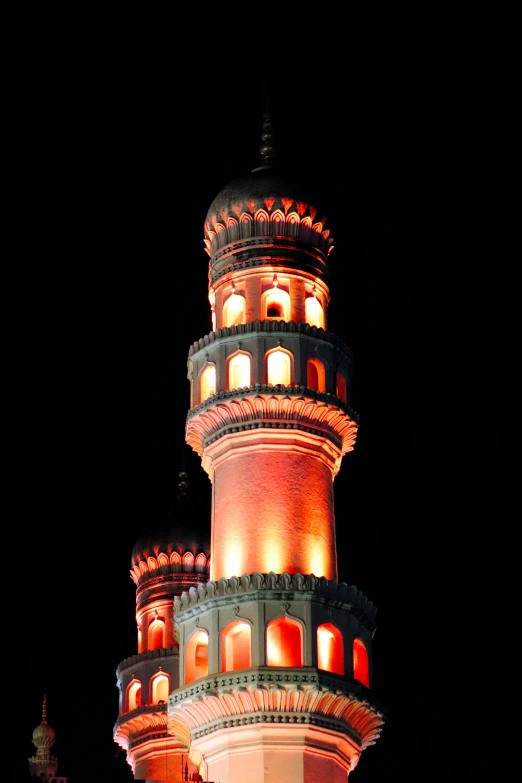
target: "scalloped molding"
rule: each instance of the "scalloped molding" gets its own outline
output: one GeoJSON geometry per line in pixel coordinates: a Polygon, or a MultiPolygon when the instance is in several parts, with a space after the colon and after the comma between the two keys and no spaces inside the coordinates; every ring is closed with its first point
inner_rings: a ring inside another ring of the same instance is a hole
{"type": "Polygon", "coordinates": [[[179,652],[178,645],[166,648],[159,648],[152,650],[150,650],[128,657],[118,664],[116,671],[116,676],[119,680],[119,675],[133,666],[151,660],[168,658],[173,656],[178,658],[179,652]]]}

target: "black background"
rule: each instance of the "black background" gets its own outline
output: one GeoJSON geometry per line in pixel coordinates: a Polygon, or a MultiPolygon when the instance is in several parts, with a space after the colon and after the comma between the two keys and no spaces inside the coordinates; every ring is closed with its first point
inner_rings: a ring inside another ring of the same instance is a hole
{"type": "MultiPolygon", "coordinates": [[[[364,591],[379,608],[375,641],[375,692],[389,715],[380,741],[364,753],[352,780],[440,781],[453,779],[456,747],[449,739],[451,716],[458,713],[455,678],[473,564],[481,565],[480,521],[489,503],[488,481],[482,479],[495,461],[495,411],[489,404],[494,325],[499,309],[493,289],[500,237],[494,223],[496,198],[489,185],[503,165],[515,113],[510,93],[515,64],[508,45],[493,59],[494,34],[467,22],[455,31],[452,19],[374,9],[366,14],[356,3],[339,10],[299,8],[284,24],[268,8],[243,20],[240,8],[195,9],[191,20],[175,15],[147,22],[141,35],[129,35],[112,20],[37,17],[5,28],[3,183],[5,190],[3,245],[7,446],[4,540],[4,610],[9,710],[16,732],[9,754],[13,776],[24,772],[45,691],[60,772],[76,783],[94,779],[130,782],[132,773],[111,739],[117,712],[116,665],[136,650],[133,584],[128,574],[133,541],[172,507],[189,396],[185,362],[190,344],[211,330],[202,229],[207,207],[225,183],[257,166],[265,93],[271,93],[279,155],[313,181],[333,227],[329,325],[354,351],[354,408],[362,415],[356,451],[345,458],[335,486],[340,578],[364,591]]],[[[194,453],[186,451],[191,493],[202,519],[209,518],[210,484],[194,453]]],[[[488,780],[495,751],[488,745],[469,759],[466,780],[488,780]]]]}

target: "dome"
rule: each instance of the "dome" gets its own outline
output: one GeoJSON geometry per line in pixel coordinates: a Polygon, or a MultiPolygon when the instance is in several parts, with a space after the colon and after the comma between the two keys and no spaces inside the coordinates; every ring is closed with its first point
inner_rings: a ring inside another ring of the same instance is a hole
{"type": "Polygon", "coordinates": [[[169,556],[173,552],[191,552],[195,555],[202,552],[208,556],[210,555],[210,538],[208,533],[203,533],[191,523],[184,525],[180,525],[181,520],[175,512],[171,512],[163,524],[158,525],[155,530],[140,537],[136,542],[132,551],[132,566],[137,565],[142,560],[146,561],[148,557],[157,557],[161,552],[169,556]]]}
{"type": "Polygon", "coordinates": [[[43,748],[46,749],[50,748],[55,742],[55,730],[47,723],[46,714],[46,697],[44,697],[42,712],[42,720],[39,726],[34,729],[32,736],[33,743],[37,749],[43,748]]]}

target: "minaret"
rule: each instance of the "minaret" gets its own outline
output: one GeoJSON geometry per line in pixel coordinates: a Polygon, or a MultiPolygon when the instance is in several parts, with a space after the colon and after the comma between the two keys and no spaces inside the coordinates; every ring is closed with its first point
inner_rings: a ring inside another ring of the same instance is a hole
{"type": "Polygon", "coordinates": [[[333,247],[330,226],[311,193],[276,168],[271,117],[265,114],[261,149],[262,165],[225,187],[212,202],[205,223],[205,245],[209,258],[209,297],[214,331],[191,345],[188,362],[191,397],[185,439],[199,455],[212,483],[211,580],[175,599],[175,629],[180,651],[180,687],[169,696],[169,731],[184,742],[204,779],[232,783],[344,782],[365,748],[378,737],[385,717],[372,695],[372,643],[376,608],[353,587],[338,583],[333,484],[344,455],[354,448],[358,418],[351,408],[351,354],[343,341],[328,330],[328,259],[333,247]]]}
{"type": "Polygon", "coordinates": [[[55,742],[55,730],[47,723],[47,713],[46,696],[44,694],[42,710],[42,719],[40,724],[34,730],[32,736],[32,741],[37,750],[36,755],[28,759],[29,763],[29,773],[31,777],[43,777],[47,779],[52,778],[53,782],[60,783],[67,783],[67,778],[57,776],[58,761],[57,758],[51,755],[51,748],[55,742]]]}

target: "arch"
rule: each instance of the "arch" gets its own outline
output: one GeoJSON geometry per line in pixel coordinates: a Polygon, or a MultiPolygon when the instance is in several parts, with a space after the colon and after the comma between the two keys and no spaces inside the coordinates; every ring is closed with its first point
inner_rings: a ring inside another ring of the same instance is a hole
{"type": "Polygon", "coordinates": [[[129,684],[126,690],[126,697],[127,711],[129,712],[135,709],[141,705],[141,680],[133,679],[129,684]]]}
{"type": "Polygon", "coordinates": [[[262,307],[263,319],[268,320],[290,321],[290,306],[291,302],[289,293],[277,286],[273,286],[262,294],[262,307]]]}
{"type": "Polygon", "coordinates": [[[292,382],[293,357],[291,353],[281,348],[277,348],[267,353],[266,358],[266,367],[267,383],[273,385],[281,385],[289,386],[292,382]]]}
{"type": "Polygon", "coordinates": [[[157,569],[158,567],[158,563],[156,559],[156,558],[150,556],[147,558],[147,562],[149,570],[149,571],[153,571],[157,569]]]}
{"type": "Polygon", "coordinates": [[[320,302],[316,296],[313,294],[305,298],[305,320],[309,325],[324,329],[324,311],[320,302]]]}
{"type": "Polygon", "coordinates": [[[181,555],[175,551],[170,553],[170,561],[172,568],[172,572],[179,572],[181,569],[181,555]]]}
{"type": "Polygon", "coordinates": [[[186,552],[183,556],[183,570],[186,571],[192,571],[194,566],[194,555],[190,552],[186,552]]]}
{"type": "Polygon", "coordinates": [[[200,403],[216,393],[216,368],[214,364],[206,364],[200,375],[199,382],[199,401],[200,403]]]}
{"type": "Polygon", "coordinates": [[[152,650],[161,648],[165,646],[164,641],[164,635],[165,625],[163,620],[156,619],[148,626],[148,650],[152,650]]]}
{"type": "Polygon", "coordinates": [[[245,297],[234,292],[225,300],[223,307],[223,326],[229,327],[246,322],[246,306],[245,297]]]}
{"type": "Polygon", "coordinates": [[[163,672],[159,672],[151,677],[150,684],[150,704],[167,703],[170,690],[170,677],[163,672]]]}
{"type": "Polygon", "coordinates": [[[336,396],[340,398],[345,402],[347,402],[347,387],[346,378],[343,372],[337,371],[336,376],[336,396]]]}
{"type": "Polygon", "coordinates": [[[259,209],[255,212],[254,217],[255,221],[263,223],[264,222],[268,222],[270,218],[269,219],[269,215],[267,211],[263,209],[259,209]]]}
{"type": "Polygon", "coordinates": [[[160,553],[158,556],[158,563],[159,567],[164,567],[162,566],[168,565],[169,561],[168,556],[164,553],[160,553]]]}
{"type": "Polygon", "coordinates": [[[190,637],[185,648],[185,685],[200,678],[208,675],[208,634],[205,630],[197,629],[190,637]]]}
{"type": "Polygon", "coordinates": [[[249,623],[244,621],[236,619],[226,626],[221,633],[221,670],[225,672],[249,668],[251,667],[251,627],[249,623]]]}
{"type": "Polygon", "coordinates": [[[303,631],[302,624],[296,620],[286,616],[270,621],[266,628],[266,662],[268,666],[299,667],[303,667],[303,631]]]}
{"type": "Polygon", "coordinates": [[[241,238],[247,238],[252,235],[252,231],[253,221],[252,216],[245,212],[240,216],[240,228],[241,238]]]}
{"type": "Polygon", "coordinates": [[[327,623],[319,626],[317,630],[317,652],[318,668],[338,674],[344,675],[345,671],[344,658],[344,641],[342,632],[336,626],[331,623],[327,623]]]}
{"type": "Polygon", "coordinates": [[[251,382],[251,354],[242,351],[238,351],[227,360],[227,389],[236,389],[241,387],[250,386],[251,382]]]}
{"type": "Polygon", "coordinates": [[[205,553],[199,553],[195,559],[195,568],[196,572],[200,573],[204,573],[206,569],[207,563],[207,559],[205,553]]]}
{"type": "Polygon", "coordinates": [[[324,363],[320,360],[314,357],[307,360],[307,387],[322,392],[326,392],[326,376],[324,363]]]}
{"type": "Polygon", "coordinates": [[[369,682],[369,665],[367,649],[364,643],[361,639],[358,638],[354,640],[353,647],[353,663],[354,679],[360,682],[368,688],[370,687],[369,682]]]}

